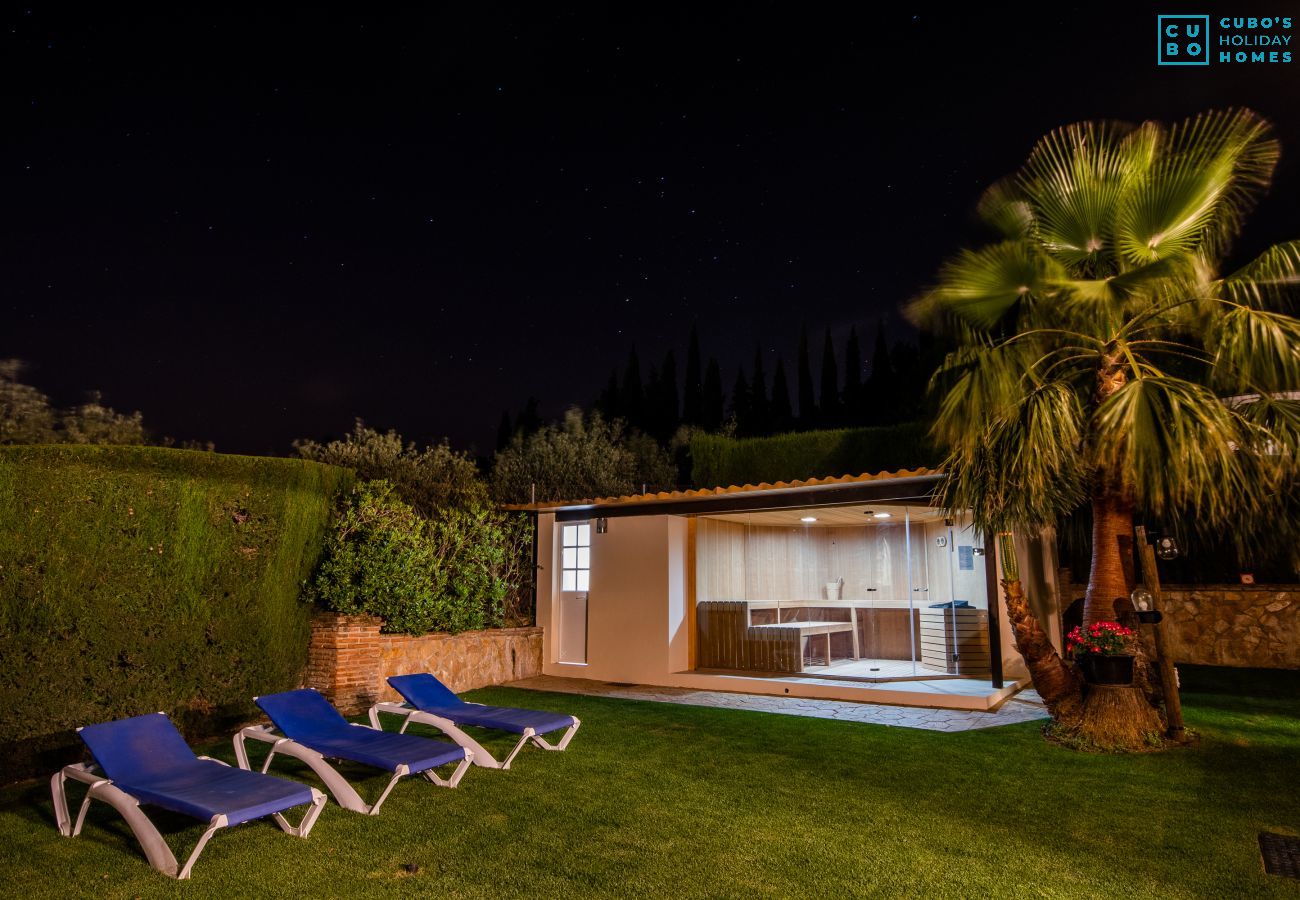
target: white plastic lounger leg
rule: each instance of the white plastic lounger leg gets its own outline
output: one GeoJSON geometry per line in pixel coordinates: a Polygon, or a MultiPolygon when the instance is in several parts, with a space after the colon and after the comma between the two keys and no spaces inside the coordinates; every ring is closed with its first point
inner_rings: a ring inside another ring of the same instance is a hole
{"type": "Polygon", "coordinates": [[[456,768],[449,777],[445,779],[437,775],[433,769],[426,770],[421,774],[428,780],[437,785],[453,789],[457,787],[466,772],[474,761],[474,755],[472,751],[466,750],[466,756],[458,763],[456,768]]]}
{"type": "Polygon", "coordinates": [[[374,729],[380,729],[378,712],[383,712],[402,716],[403,720],[398,733],[405,733],[408,726],[413,722],[429,725],[440,730],[467,751],[474,765],[491,769],[508,768],[508,763],[504,765],[496,760],[490,752],[453,722],[445,718],[415,709],[405,704],[385,702],[373,705],[368,713],[374,729]]]}
{"type": "Polygon", "coordinates": [[[327,801],[327,795],[315,788],[311,788],[313,799],[312,803],[303,817],[298,826],[292,826],[282,813],[274,813],[273,818],[280,827],[287,833],[295,837],[304,838],[308,836],[325,805],[327,801]]]}
{"type": "Polygon", "coordinates": [[[397,769],[387,785],[377,800],[369,809],[367,815],[377,815],[383,803],[387,798],[394,787],[400,779],[409,773],[409,768],[405,765],[401,765],[397,769]]]}
{"type": "MultiPolygon", "coordinates": [[[[272,745],[261,771],[267,772],[271,760],[277,753],[295,758],[307,764],[325,785],[327,790],[343,808],[364,814],[373,814],[371,806],[365,803],[355,789],[317,752],[287,738],[274,736],[269,726],[250,726],[239,731],[233,739],[236,756],[241,768],[251,770],[245,740],[250,738],[272,745]]],[[[391,789],[391,783],[383,796],[391,789]]]]}
{"type": "Polygon", "coordinates": [[[537,746],[545,750],[552,751],[562,751],[566,749],[572,738],[580,726],[581,721],[574,716],[574,724],[567,729],[562,737],[556,744],[552,745],[540,736],[533,736],[533,743],[537,746]]]}
{"type": "Polygon", "coordinates": [[[200,838],[180,872],[176,877],[181,881],[189,878],[193,866],[215,831],[227,825],[227,818],[223,813],[213,817],[208,828],[200,838]]]}
{"type": "Polygon", "coordinates": [[[189,868],[209,835],[205,835],[182,874],[178,874],[178,864],[173,854],[154,825],[140,809],[136,800],[113,785],[110,780],[95,774],[90,766],[78,764],[65,767],[52,777],[52,789],[56,818],[60,833],[68,837],[79,835],[90,799],[102,800],[118,811],[131,829],[151,866],[163,874],[176,878],[188,877],[189,868]],[[69,778],[90,785],[75,825],[70,820],[67,806],[65,780],[69,778]]]}

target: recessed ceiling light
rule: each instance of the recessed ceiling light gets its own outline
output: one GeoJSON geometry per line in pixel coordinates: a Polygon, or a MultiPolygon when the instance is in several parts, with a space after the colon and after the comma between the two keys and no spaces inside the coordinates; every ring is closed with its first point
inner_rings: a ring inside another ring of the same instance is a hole
{"type": "Polygon", "coordinates": [[[800,521],[804,523],[812,523],[817,521],[817,518],[813,516],[805,516],[801,517],[800,521]]]}
{"type": "Polygon", "coordinates": [[[891,513],[882,511],[872,513],[873,517],[879,519],[887,518],[891,517],[891,513]]]}

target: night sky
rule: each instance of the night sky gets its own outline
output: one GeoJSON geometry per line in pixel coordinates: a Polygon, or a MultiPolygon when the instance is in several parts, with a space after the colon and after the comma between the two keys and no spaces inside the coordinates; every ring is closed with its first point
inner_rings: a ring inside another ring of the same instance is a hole
{"type": "MultiPolygon", "coordinates": [[[[91,19],[51,6],[12,7],[4,21],[0,192],[0,355],[30,361],[29,380],[64,404],[97,387],[115,408],[142,411],[155,434],[216,442],[218,450],[285,454],[293,437],[339,435],[356,416],[411,436],[490,451],[499,415],[537,394],[547,415],[592,399],[635,340],[644,366],[684,347],[692,321],[729,384],[757,346],[792,363],[799,323],[808,321],[816,354],[827,325],[840,341],[856,323],[868,348],[883,315],[895,340],[910,337],[896,310],[955,248],[982,239],[969,214],[983,187],[1018,167],[1042,132],[1080,118],[1173,119],[1215,106],[1250,105],[1275,121],[1285,146],[1273,193],[1252,220],[1237,256],[1300,234],[1300,64],[1157,69],[1155,14],[1184,8],[1037,5],[1022,12],[975,3],[960,15],[923,4],[894,4],[892,12],[793,3],[579,8],[466,3],[388,13],[193,9],[149,12],[103,3],[91,19]]],[[[1221,2],[1191,12],[1230,13],[1221,2]]]]}

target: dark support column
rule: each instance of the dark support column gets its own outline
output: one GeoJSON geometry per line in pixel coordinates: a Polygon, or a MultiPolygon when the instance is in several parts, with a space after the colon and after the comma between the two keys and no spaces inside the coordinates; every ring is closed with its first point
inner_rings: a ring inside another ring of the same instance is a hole
{"type": "Polygon", "coordinates": [[[1004,686],[1001,639],[1001,620],[1002,616],[997,571],[997,553],[996,544],[986,539],[984,556],[986,571],[986,599],[988,611],[988,621],[991,680],[993,688],[999,689],[1004,686]]]}

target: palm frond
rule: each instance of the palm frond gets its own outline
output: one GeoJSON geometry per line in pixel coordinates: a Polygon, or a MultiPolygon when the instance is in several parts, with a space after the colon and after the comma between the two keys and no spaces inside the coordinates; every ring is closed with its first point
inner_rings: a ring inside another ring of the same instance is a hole
{"type": "Polygon", "coordinates": [[[1010,239],[1028,238],[1033,232],[1035,225],[1033,207],[1016,189],[1012,179],[1003,179],[986,190],[977,204],[977,215],[987,224],[994,228],[1004,237],[1010,239]]]}
{"type": "Polygon", "coordinates": [[[1205,386],[1173,377],[1150,377],[1131,380],[1102,403],[1093,415],[1091,451],[1097,470],[1123,474],[1125,485],[1140,505],[1159,515],[1175,509],[1193,509],[1209,520],[1225,524],[1246,507],[1261,485],[1251,481],[1255,473],[1241,448],[1252,445],[1259,435],[1205,386]]]}
{"type": "Polygon", "coordinates": [[[1290,241],[1273,246],[1251,262],[1222,279],[1220,285],[1222,296],[1236,303],[1259,308],[1276,307],[1290,303],[1300,296],[1300,241],[1290,241]]]}
{"type": "Polygon", "coordinates": [[[1220,255],[1239,231],[1244,218],[1269,184],[1279,149],[1265,121],[1246,109],[1202,114],[1172,127],[1160,143],[1149,167],[1127,179],[1116,209],[1115,239],[1118,250],[1131,264],[1141,264],[1172,255],[1200,251],[1209,256],[1220,255]]]}
{"type": "Polygon", "coordinates": [[[1040,140],[1017,177],[1016,186],[1033,210],[1038,238],[1047,252],[1066,266],[1083,266],[1099,274],[1105,275],[1112,250],[1111,223],[1130,161],[1126,156],[1124,139],[1132,130],[1131,126],[1114,122],[1083,122],[1057,129],[1040,140]]]}
{"type": "Polygon", "coordinates": [[[956,318],[980,329],[991,329],[1015,309],[1031,302],[1051,281],[1059,279],[1062,273],[1058,265],[1035,249],[1030,241],[1017,240],[1003,242],[975,251],[963,251],[941,268],[937,285],[924,297],[913,303],[914,312],[929,324],[936,324],[945,316],[956,318]]]}
{"type": "Polygon", "coordinates": [[[1027,391],[1016,406],[985,422],[948,456],[943,465],[946,475],[940,501],[949,509],[972,509],[975,528],[986,534],[1013,528],[1049,526],[1084,499],[1085,479],[1080,463],[1079,444],[1083,434],[1084,414],[1075,392],[1058,381],[1027,391]]]}
{"type": "Polygon", "coordinates": [[[1216,331],[1207,342],[1214,354],[1211,373],[1215,385],[1230,391],[1255,391],[1270,392],[1300,389],[1300,320],[1286,315],[1245,306],[1234,306],[1219,320],[1216,331]]]}

